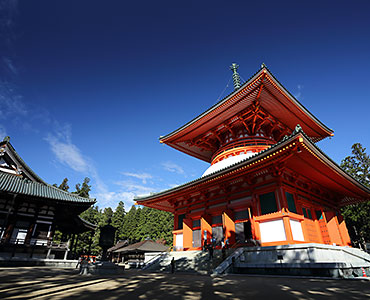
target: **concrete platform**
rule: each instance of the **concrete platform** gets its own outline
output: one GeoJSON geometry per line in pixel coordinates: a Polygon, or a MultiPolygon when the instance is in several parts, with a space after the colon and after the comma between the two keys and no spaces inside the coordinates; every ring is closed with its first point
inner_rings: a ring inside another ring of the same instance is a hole
{"type": "Polygon", "coordinates": [[[263,247],[257,247],[239,248],[214,270],[214,274],[234,273],[249,274],[265,274],[326,277],[345,278],[362,277],[364,270],[369,277],[370,275],[370,255],[362,250],[354,248],[310,243],[306,244],[263,247]]]}
{"type": "Polygon", "coordinates": [[[30,258],[15,257],[11,258],[4,258],[0,257],[0,267],[15,267],[20,266],[18,267],[37,266],[46,266],[56,268],[76,268],[78,261],[79,260],[72,260],[52,259],[30,258]]]}

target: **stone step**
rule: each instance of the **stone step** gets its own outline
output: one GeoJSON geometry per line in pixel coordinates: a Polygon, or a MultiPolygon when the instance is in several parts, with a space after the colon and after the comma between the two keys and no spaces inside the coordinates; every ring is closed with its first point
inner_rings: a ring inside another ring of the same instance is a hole
{"type": "Polygon", "coordinates": [[[175,262],[176,271],[185,272],[209,273],[216,266],[221,262],[221,251],[215,249],[213,258],[211,261],[208,253],[203,251],[179,251],[167,253],[166,255],[161,257],[158,262],[154,263],[146,268],[144,269],[155,271],[160,271],[171,270],[171,262],[174,257],[175,262]]]}

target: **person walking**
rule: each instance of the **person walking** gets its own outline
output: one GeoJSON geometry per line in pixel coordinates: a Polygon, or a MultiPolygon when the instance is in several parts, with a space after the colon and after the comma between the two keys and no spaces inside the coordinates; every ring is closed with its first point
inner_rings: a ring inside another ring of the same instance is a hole
{"type": "Polygon", "coordinates": [[[213,251],[214,253],[213,245],[212,244],[208,246],[209,254],[209,259],[212,260],[213,258],[213,251]]]}
{"type": "Polygon", "coordinates": [[[171,273],[173,274],[175,270],[175,263],[174,256],[171,261],[171,273]]]}
{"type": "Polygon", "coordinates": [[[222,260],[225,260],[226,258],[226,246],[224,242],[225,241],[221,241],[221,245],[222,249],[221,247],[222,255],[222,260]]]}
{"type": "Polygon", "coordinates": [[[207,251],[208,249],[208,244],[206,238],[204,241],[203,247],[203,251],[207,251]]]}

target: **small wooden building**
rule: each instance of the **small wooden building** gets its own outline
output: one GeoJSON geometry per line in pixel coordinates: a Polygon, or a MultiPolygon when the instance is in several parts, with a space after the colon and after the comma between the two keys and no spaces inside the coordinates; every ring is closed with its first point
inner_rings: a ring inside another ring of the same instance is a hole
{"type": "Polygon", "coordinates": [[[121,262],[129,265],[131,268],[134,267],[140,268],[141,267],[152,258],[160,253],[168,251],[169,247],[159,243],[157,243],[151,240],[146,240],[136,243],[114,250],[113,253],[118,254],[118,261],[116,262],[121,262]]]}
{"type": "Polygon", "coordinates": [[[71,193],[61,190],[46,183],[27,165],[15,150],[7,137],[0,144],[0,257],[9,258],[16,256],[26,258],[67,258],[68,250],[72,248],[75,239],[71,238],[79,233],[95,229],[95,225],[91,224],[80,218],[79,214],[95,203],[94,199],[83,198],[71,193]],[[53,244],[53,234],[57,228],[72,239],[72,244],[53,244]]]}
{"type": "Polygon", "coordinates": [[[160,142],[194,157],[210,163],[210,166],[200,178],[165,191],[136,199],[138,204],[171,212],[175,215],[173,237],[175,250],[200,250],[203,244],[214,242],[219,246],[223,241],[231,246],[252,245],[268,246],[306,243],[314,243],[344,245],[352,245],[340,209],[341,207],[370,199],[370,190],[345,172],[315,144],[321,140],[333,136],[333,132],[304,107],[272,74],[265,65],[241,86],[237,70],[237,64],[233,64],[234,91],[219,102],[183,126],[169,134],[160,138],[160,142]]]}

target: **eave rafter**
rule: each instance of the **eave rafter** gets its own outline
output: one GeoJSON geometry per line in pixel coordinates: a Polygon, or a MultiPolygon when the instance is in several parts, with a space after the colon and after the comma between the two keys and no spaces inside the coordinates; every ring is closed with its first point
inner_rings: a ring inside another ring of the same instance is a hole
{"type": "Polygon", "coordinates": [[[255,102],[239,113],[235,116],[231,117],[220,125],[213,128],[205,133],[186,142],[190,145],[194,145],[206,151],[216,151],[220,145],[224,144],[223,135],[227,132],[235,139],[237,135],[236,132],[237,132],[236,128],[241,128],[245,129],[248,135],[252,136],[257,134],[260,130],[264,131],[266,135],[274,138],[274,140],[279,141],[282,137],[291,133],[291,130],[266,111],[255,100],[255,102]]]}
{"type": "Polygon", "coordinates": [[[234,131],[230,125],[226,123],[223,124],[225,128],[226,128],[233,138],[236,136],[234,131]]]}
{"type": "Polygon", "coordinates": [[[246,130],[248,135],[251,135],[251,130],[248,125],[246,120],[244,119],[242,114],[239,114],[238,117],[239,120],[243,125],[245,129],[246,130]]]}
{"type": "Polygon", "coordinates": [[[215,137],[220,144],[222,143],[222,141],[219,134],[215,131],[211,131],[211,135],[215,137]]]}
{"type": "Polygon", "coordinates": [[[290,129],[275,117],[265,110],[263,106],[263,94],[266,93],[270,96],[279,101],[273,93],[268,88],[265,82],[269,78],[265,72],[260,78],[259,84],[254,87],[253,90],[248,93],[248,95],[254,94],[252,102],[248,107],[224,121],[222,124],[218,124],[206,132],[198,136],[184,142],[191,146],[195,145],[201,149],[201,151],[207,151],[212,152],[217,151],[218,148],[225,143],[226,137],[229,133],[234,140],[237,136],[237,134],[240,129],[244,130],[249,136],[253,136],[262,131],[265,135],[271,137],[274,141],[279,141],[286,135],[290,135],[293,129],[290,129]]]}

